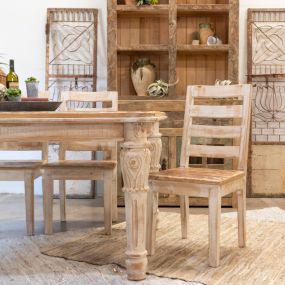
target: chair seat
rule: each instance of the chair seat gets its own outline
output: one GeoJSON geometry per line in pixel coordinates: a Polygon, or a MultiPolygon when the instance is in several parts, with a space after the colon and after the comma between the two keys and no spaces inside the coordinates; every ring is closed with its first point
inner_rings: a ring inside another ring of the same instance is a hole
{"type": "Polygon", "coordinates": [[[215,169],[203,168],[173,168],[175,169],[170,169],[162,171],[155,173],[151,173],[149,179],[152,180],[166,181],[183,182],[201,184],[222,185],[231,181],[242,178],[246,174],[242,171],[226,170],[215,169]]]}
{"type": "Polygon", "coordinates": [[[0,162],[0,170],[15,169],[23,170],[32,169],[36,169],[40,167],[41,167],[43,162],[40,160],[34,160],[22,161],[6,160],[8,161],[2,160],[0,162]]]}
{"type": "Polygon", "coordinates": [[[117,166],[117,161],[109,160],[95,160],[91,161],[85,160],[63,160],[61,161],[53,162],[49,163],[45,163],[42,167],[43,168],[63,168],[67,167],[72,168],[78,168],[78,167],[82,168],[86,168],[91,167],[98,168],[111,169],[117,166]]]}

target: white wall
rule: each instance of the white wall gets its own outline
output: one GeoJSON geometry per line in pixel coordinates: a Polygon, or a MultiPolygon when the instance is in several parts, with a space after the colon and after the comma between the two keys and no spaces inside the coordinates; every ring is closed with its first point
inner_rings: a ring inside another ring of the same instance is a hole
{"type": "MultiPolygon", "coordinates": [[[[106,88],[107,51],[106,36],[107,23],[106,8],[106,0],[14,0],[12,5],[9,3],[1,4],[0,29],[0,53],[5,53],[7,58],[14,58],[17,72],[21,80],[20,86],[24,91],[24,79],[29,76],[33,75],[40,79],[40,87],[44,90],[45,44],[45,35],[46,9],[50,7],[99,8],[99,24],[98,47],[98,90],[102,90],[106,88]]],[[[240,0],[240,82],[246,82],[247,42],[247,8],[261,8],[265,7],[272,8],[284,7],[284,1],[278,0],[240,0]]],[[[0,183],[0,192],[22,192],[23,188],[21,183],[0,183]]],[[[8,154],[6,155],[10,158],[14,155],[8,154]]],[[[5,157],[0,153],[1,159],[5,157]]]]}
{"type": "MultiPolygon", "coordinates": [[[[46,12],[47,8],[68,8],[99,8],[98,41],[98,78],[97,89],[102,90],[106,89],[107,65],[107,44],[106,35],[107,23],[106,0],[14,0],[12,3],[0,0],[1,7],[0,26],[0,53],[5,53],[6,63],[11,58],[15,59],[15,68],[20,80],[20,87],[24,93],[25,87],[24,80],[28,77],[33,75],[40,80],[40,89],[44,91],[45,65],[45,34],[46,12]]],[[[0,182],[0,193],[6,192],[23,193],[23,182],[0,182]]],[[[19,159],[15,152],[3,153],[0,152],[0,159],[19,159]]],[[[40,159],[39,153],[29,153],[21,155],[21,159],[40,159]]],[[[40,178],[36,182],[36,193],[41,194],[41,187],[40,178]]]]}

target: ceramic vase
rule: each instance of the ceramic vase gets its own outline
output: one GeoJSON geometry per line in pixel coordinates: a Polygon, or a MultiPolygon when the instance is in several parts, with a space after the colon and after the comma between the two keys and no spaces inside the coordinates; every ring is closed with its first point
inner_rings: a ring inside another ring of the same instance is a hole
{"type": "Polygon", "coordinates": [[[148,59],[139,59],[132,65],[131,74],[133,85],[137,94],[137,96],[146,96],[148,86],[155,81],[156,74],[155,69],[155,65],[148,59]]]}
{"type": "Polygon", "coordinates": [[[200,23],[199,26],[200,43],[201,44],[207,44],[208,39],[210,36],[214,36],[214,31],[213,27],[211,23],[200,23]]]}

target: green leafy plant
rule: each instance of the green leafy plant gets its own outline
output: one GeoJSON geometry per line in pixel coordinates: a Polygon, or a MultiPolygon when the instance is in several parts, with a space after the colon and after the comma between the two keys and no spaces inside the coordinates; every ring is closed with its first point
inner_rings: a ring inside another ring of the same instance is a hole
{"type": "Polygon", "coordinates": [[[39,82],[37,78],[30,76],[32,77],[28,77],[25,81],[27,83],[35,83],[39,82]]]}
{"type": "Polygon", "coordinates": [[[158,4],[158,0],[137,0],[137,6],[146,5],[154,5],[158,4]]]}
{"type": "Polygon", "coordinates": [[[19,97],[21,94],[21,90],[17,88],[9,88],[6,90],[6,94],[4,94],[8,97],[19,97]]]}

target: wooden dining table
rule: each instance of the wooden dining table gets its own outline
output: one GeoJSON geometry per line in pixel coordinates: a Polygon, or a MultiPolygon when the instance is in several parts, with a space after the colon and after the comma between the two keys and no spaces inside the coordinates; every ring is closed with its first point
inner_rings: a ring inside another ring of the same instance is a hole
{"type": "Polygon", "coordinates": [[[161,152],[161,136],[159,132],[159,122],[167,118],[163,112],[115,112],[111,113],[65,112],[0,112],[0,142],[37,142],[60,143],[66,141],[80,141],[102,139],[107,140],[111,140],[115,139],[122,140],[120,155],[121,168],[124,182],[123,190],[125,197],[126,225],[127,238],[126,261],[127,274],[129,280],[145,280],[147,265],[146,236],[147,221],[146,223],[147,195],[149,190],[148,181],[149,172],[159,171],[160,166],[159,164],[161,152]]]}

